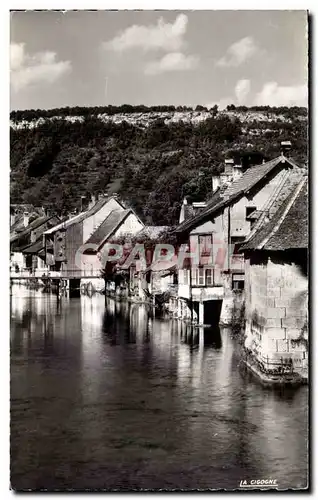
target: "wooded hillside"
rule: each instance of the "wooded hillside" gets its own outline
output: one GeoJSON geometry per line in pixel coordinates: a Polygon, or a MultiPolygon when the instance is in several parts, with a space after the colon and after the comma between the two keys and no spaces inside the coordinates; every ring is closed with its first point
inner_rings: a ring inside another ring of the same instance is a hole
{"type": "Polygon", "coordinates": [[[124,105],[123,107],[85,108],[68,108],[44,111],[40,110],[16,111],[11,113],[10,141],[11,151],[11,203],[25,203],[52,208],[60,215],[80,208],[80,199],[82,195],[117,192],[147,223],[163,225],[176,223],[183,197],[188,194],[195,199],[206,199],[211,193],[211,179],[213,174],[223,169],[224,158],[235,154],[246,162],[261,162],[263,156],[268,160],[280,154],[280,141],[291,140],[293,146],[291,155],[297,163],[307,162],[307,111],[303,108],[250,108],[229,106],[227,111],[219,113],[216,106],[210,110],[200,107],[193,111],[188,108],[160,107],[149,108],[124,105]]]}

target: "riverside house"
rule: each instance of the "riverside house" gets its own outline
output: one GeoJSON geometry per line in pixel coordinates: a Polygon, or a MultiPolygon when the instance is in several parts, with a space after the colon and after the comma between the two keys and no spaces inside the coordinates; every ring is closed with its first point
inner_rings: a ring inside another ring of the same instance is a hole
{"type": "Polygon", "coordinates": [[[248,355],[247,362],[252,370],[264,381],[277,381],[299,379],[307,379],[308,375],[308,273],[307,269],[308,257],[308,180],[305,176],[299,182],[269,222],[258,229],[255,233],[242,247],[245,259],[245,309],[246,315],[245,348],[248,355]]]}
{"type": "Polygon", "coordinates": [[[60,219],[56,216],[45,215],[44,209],[33,209],[32,211],[21,214],[20,217],[16,217],[10,229],[10,243],[11,257],[10,264],[12,276],[21,277],[35,276],[40,277],[48,271],[45,261],[45,257],[43,243],[43,233],[58,223],[60,219]]]}
{"type": "Polygon", "coordinates": [[[84,210],[50,229],[44,233],[44,241],[45,261],[49,268],[51,276],[57,277],[62,276],[68,280],[80,280],[81,278],[99,276],[99,270],[95,270],[87,267],[82,259],[78,257],[78,253],[84,245],[105,220],[113,210],[124,211],[126,207],[114,196],[110,197],[102,196],[97,200],[93,196],[86,211],[84,210]]]}
{"type": "Polygon", "coordinates": [[[200,261],[196,265],[192,265],[178,271],[178,290],[177,299],[178,317],[190,319],[200,324],[210,324],[219,321],[224,324],[230,324],[239,319],[244,300],[245,266],[243,255],[239,253],[239,248],[246,238],[255,233],[277,210],[299,181],[305,170],[287,157],[284,150],[280,156],[270,161],[244,169],[242,165],[237,164],[233,161],[226,161],[224,172],[213,178],[213,194],[206,206],[195,215],[185,220],[177,227],[176,232],[180,244],[185,244],[188,252],[193,253],[200,247],[201,253],[200,261]]]}
{"type": "MultiPolygon", "coordinates": [[[[105,265],[109,250],[107,244],[120,239],[124,242],[140,232],[144,227],[144,225],[132,209],[119,208],[111,211],[105,219],[89,238],[85,243],[82,264],[84,272],[84,276],[80,282],[91,287],[102,289],[105,284],[104,279],[94,280],[94,285],[91,281],[91,278],[85,278],[85,276],[94,271],[97,277],[100,277],[107,268],[105,265]]],[[[115,282],[110,280],[107,285],[110,290],[115,292],[115,282]]],[[[111,268],[116,267],[115,263],[111,262],[111,268]]]]}

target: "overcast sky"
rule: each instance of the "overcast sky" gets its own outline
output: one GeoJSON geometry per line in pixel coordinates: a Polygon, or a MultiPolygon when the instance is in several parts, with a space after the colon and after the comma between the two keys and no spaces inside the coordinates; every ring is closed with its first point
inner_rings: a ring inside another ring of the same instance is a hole
{"type": "Polygon", "coordinates": [[[223,107],[230,103],[250,105],[307,105],[307,20],[305,11],[155,11],[71,12],[61,13],[52,11],[40,12],[29,11],[11,13],[11,109],[32,109],[71,106],[93,106],[129,104],[218,105],[223,107]]]}

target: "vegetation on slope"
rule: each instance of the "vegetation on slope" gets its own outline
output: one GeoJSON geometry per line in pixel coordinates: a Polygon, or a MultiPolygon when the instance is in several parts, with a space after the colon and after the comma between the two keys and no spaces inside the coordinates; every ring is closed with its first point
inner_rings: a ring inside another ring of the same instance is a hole
{"type": "MultiPolygon", "coordinates": [[[[121,107],[93,108],[68,108],[44,111],[39,110],[17,111],[11,113],[11,121],[17,126],[21,120],[30,121],[42,118],[44,122],[37,126],[11,127],[10,132],[11,158],[11,202],[47,206],[62,215],[79,208],[81,196],[116,191],[149,224],[167,225],[177,223],[182,198],[187,195],[195,199],[205,199],[211,195],[211,177],[223,168],[224,157],[235,154],[248,160],[254,151],[262,154],[256,157],[258,162],[277,156],[280,152],[280,142],[287,139],[293,142],[292,156],[299,164],[307,161],[307,128],[306,111],[302,108],[269,108],[253,109],[229,107],[229,113],[217,113],[217,109],[213,108],[210,117],[198,123],[187,121],[167,123],[160,117],[144,128],[124,120],[119,123],[102,120],[97,116],[102,113],[113,115],[118,112],[127,114],[154,111],[154,108],[126,106],[121,107]],[[255,119],[243,123],[236,115],[241,116],[245,113],[255,113],[255,119]],[[278,119],[257,119],[257,111],[267,112],[278,119]],[[68,116],[82,116],[83,121],[73,121],[67,120],[68,116]]],[[[178,109],[170,106],[155,108],[158,113],[178,109]],[[166,110],[156,108],[175,108],[166,110]]]]}

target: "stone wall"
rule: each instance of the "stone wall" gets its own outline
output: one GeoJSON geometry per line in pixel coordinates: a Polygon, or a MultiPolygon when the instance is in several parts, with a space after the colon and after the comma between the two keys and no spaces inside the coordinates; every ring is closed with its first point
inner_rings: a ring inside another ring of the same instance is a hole
{"type": "Polygon", "coordinates": [[[308,375],[308,337],[307,328],[308,306],[308,280],[300,265],[282,256],[267,256],[258,262],[246,260],[246,284],[245,288],[246,300],[246,331],[245,347],[267,372],[290,372],[299,374],[302,378],[306,379],[308,375]]]}
{"type": "Polygon", "coordinates": [[[224,294],[220,318],[220,324],[223,326],[228,326],[232,327],[237,326],[241,323],[242,316],[242,312],[244,307],[245,301],[245,295],[244,290],[232,290],[232,273],[223,274],[224,286],[224,294]]]}

